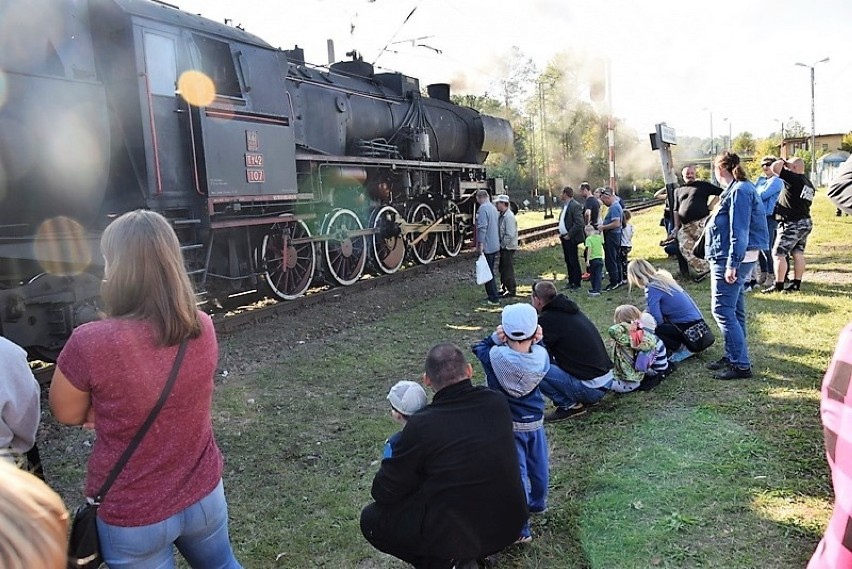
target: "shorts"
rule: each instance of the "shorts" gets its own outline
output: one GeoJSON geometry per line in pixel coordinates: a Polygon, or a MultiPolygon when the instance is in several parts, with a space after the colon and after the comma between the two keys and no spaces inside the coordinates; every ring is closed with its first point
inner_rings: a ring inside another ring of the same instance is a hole
{"type": "Polygon", "coordinates": [[[773,248],[773,253],[775,257],[786,256],[795,252],[804,252],[806,245],[808,235],[811,233],[813,226],[811,217],[793,221],[780,221],[777,229],[776,238],[773,248]]]}

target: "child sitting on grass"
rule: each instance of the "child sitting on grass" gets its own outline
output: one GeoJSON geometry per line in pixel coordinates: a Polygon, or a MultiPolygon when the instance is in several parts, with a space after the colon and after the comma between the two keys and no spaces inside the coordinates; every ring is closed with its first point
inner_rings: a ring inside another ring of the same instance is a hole
{"type": "Polygon", "coordinates": [[[667,360],[665,346],[661,340],[654,335],[651,324],[655,320],[649,315],[643,319],[643,312],[633,305],[621,305],[615,309],[614,318],[615,324],[607,330],[613,341],[614,378],[611,390],[615,392],[624,393],[636,390],[650,390],[657,386],[661,380],[673,371],[674,365],[667,360]]]}
{"type": "MultiPolygon", "coordinates": [[[[391,405],[391,415],[393,420],[404,427],[409,417],[421,409],[427,406],[428,402],[425,391],[419,383],[413,381],[401,380],[390,389],[387,398],[391,405]]],[[[400,430],[386,440],[382,459],[393,457],[394,446],[398,441],[402,431],[400,430]]]]}
{"type": "Polygon", "coordinates": [[[588,271],[590,274],[590,279],[591,288],[587,295],[591,297],[599,297],[601,294],[601,288],[604,263],[603,259],[604,255],[604,245],[603,238],[600,231],[596,229],[591,225],[586,225],[585,230],[586,237],[585,246],[588,253],[588,271]]]}
{"type": "MultiPolygon", "coordinates": [[[[545,402],[538,385],[550,368],[550,358],[545,348],[538,343],[543,336],[538,322],[536,309],[530,304],[513,304],[503,309],[501,326],[492,334],[472,346],[472,350],[481,363],[485,372],[488,387],[502,393],[508,401],[513,421],[513,428],[522,481],[527,491],[528,508],[531,513],[542,513],[547,509],[548,473],[548,450],[543,421],[545,402]]],[[[529,543],[532,538],[528,519],[521,531],[517,543],[529,543]]]]}

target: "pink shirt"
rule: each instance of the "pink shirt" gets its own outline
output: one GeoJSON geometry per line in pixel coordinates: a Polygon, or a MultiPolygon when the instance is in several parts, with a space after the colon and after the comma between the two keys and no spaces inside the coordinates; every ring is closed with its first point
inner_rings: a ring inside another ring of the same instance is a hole
{"type": "MultiPolygon", "coordinates": [[[[212,322],[208,315],[199,312],[202,329],[202,336],[190,341],[173,389],[159,415],[105,497],[97,515],[107,523],[120,526],[140,526],[162,521],[195,503],[213,490],[221,478],[223,459],[214,439],[211,415],[213,382],[218,356],[218,346],[212,322]]],[[[89,460],[85,491],[87,496],[94,496],[155,404],[167,380],[179,346],[161,347],[156,345],[153,326],[146,321],[123,319],[109,319],[83,325],[75,329],[56,363],[72,385],[80,390],[90,392],[95,418],[96,441],[89,460]]]]}
{"type": "Polygon", "coordinates": [[[832,361],[823,380],[822,389],[821,412],[828,463],[830,467],[835,497],[834,510],[825,533],[808,565],[808,569],[836,569],[852,567],[852,472],[852,392],[849,387],[852,380],[852,322],[841,333],[832,361]]]}

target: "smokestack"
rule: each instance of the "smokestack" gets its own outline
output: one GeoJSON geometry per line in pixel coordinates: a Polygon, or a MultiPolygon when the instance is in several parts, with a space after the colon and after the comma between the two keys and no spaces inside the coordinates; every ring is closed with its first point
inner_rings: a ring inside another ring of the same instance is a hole
{"type": "Polygon", "coordinates": [[[330,65],[334,63],[335,61],[334,43],[332,39],[327,39],[327,44],[328,64],[330,65]]]}
{"type": "Polygon", "coordinates": [[[450,102],[450,85],[446,83],[438,83],[434,84],[427,85],[427,93],[430,98],[441,100],[446,102],[450,102]]]}

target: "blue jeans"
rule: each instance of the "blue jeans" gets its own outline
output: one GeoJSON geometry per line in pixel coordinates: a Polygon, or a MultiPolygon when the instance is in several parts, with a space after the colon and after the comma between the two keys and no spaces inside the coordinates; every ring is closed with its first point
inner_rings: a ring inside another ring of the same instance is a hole
{"type": "Polygon", "coordinates": [[[601,292],[603,269],[603,260],[598,258],[589,261],[588,266],[588,270],[590,275],[591,291],[594,292],[601,292]]]}
{"type": "Polygon", "coordinates": [[[558,407],[567,408],[577,403],[586,403],[590,404],[598,402],[604,397],[606,390],[588,387],[583,381],[573,376],[556,365],[551,365],[550,369],[539,384],[540,391],[558,407]]]}
{"type": "MultiPolygon", "coordinates": [[[[521,479],[526,491],[527,501],[530,510],[536,512],[543,512],[547,506],[548,480],[548,472],[549,468],[547,442],[544,427],[542,426],[533,431],[514,432],[515,444],[520,465],[521,479]]],[[[531,535],[529,519],[522,528],[520,535],[525,536],[531,535]]]]}
{"type": "Polygon", "coordinates": [[[173,543],[193,569],[242,569],[235,558],[229,541],[227,505],[221,480],[212,492],[188,508],[160,522],[143,526],[129,527],[113,526],[97,518],[98,535],[104,560],[110,569],[170,569],[174,567],[173,543]]]}
{"type": "Polygon", "coordinates": [[[769,248],[761,252],[759,259],[761,271],[765,273],[773,273],[774,275],[772,249],[776,235],[778,222],[774,218],[774,216],[767,216],[767,225],[769,233],[769,248]]]}
{"type": "Polygon", "coordinates": [[[607,272],[609,277],[610,285],[614,286],[619,284],[623,279],[621,274],[620,253],[620,248],[622,232],[619,230],[609,230],[604,233],[604,259],[607,272]]]}
{"type": "Polygon", "coordinates": [[[711,278],[711,311],[719,327],[724,340],[724,355],[735,367],[746,368],[751,366],[748,354],[747,342],[744,283],[754,266],[754,262],[740,264],[737,270],[737,279],[732,285],[725,281],[726,262],[717,263],[714,259],[710,262],[711,278]]]}
{"type": "Polygon", "coordinates": [[[499,251],[489,254],[485,254],[485,256],[492,274],[492,279],[484,284],[488,300],[499,301],[499,296],[495,273],[495,266],[499,251]]]}

